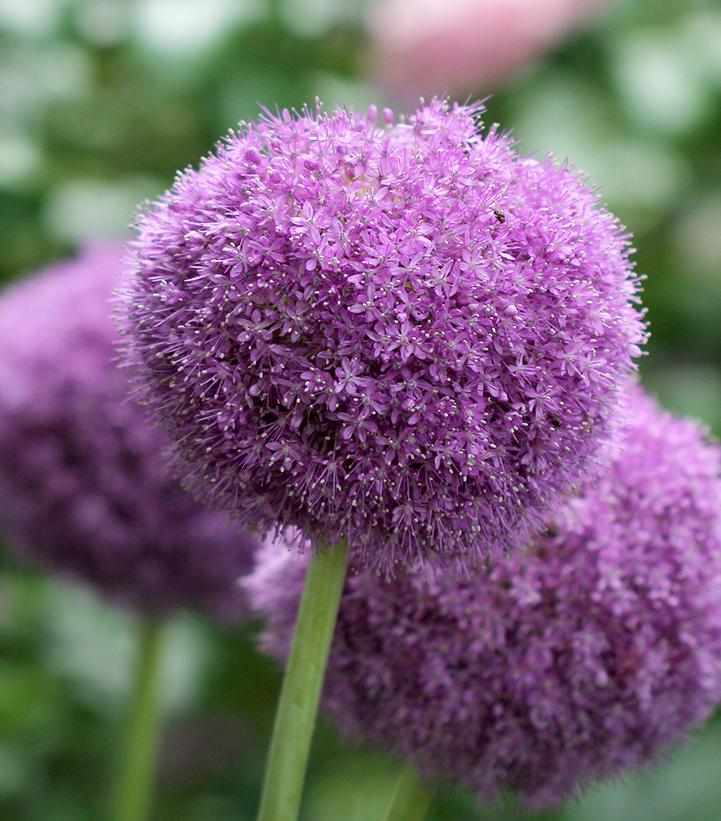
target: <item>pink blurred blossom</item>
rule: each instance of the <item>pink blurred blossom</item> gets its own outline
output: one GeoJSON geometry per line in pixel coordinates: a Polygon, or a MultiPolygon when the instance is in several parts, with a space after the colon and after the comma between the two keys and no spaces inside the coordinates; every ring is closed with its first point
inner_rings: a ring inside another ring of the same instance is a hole
{"type": "Polygon", "coordinates": [[[591,18],[605,4],[605,0],[379,0],[371,7],[370,25],[374,48],[375,69],[382,85],[400,95],[413,95],[489,89],[516,72],[591,18]]]}

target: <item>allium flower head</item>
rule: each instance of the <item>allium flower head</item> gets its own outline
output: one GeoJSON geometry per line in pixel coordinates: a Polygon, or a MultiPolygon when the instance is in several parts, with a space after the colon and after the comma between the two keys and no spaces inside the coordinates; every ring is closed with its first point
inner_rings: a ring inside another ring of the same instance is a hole
{"type": "Polygon", "coordinates": [[[241,617],[247,608],[237,580],[252,567],[254,544],[226,515],[204,510],[169,477],[161,456],[165,437],[147,422],[143,409],[128,399],[127,375],[116,367],[117,332],[112,317],[111,297],[120,263],[120,251],[115,246],[90,248],[82,256],[9,288],[0,298],[0,531],[16,552],[48,568],[90,582],[114,598],[149,612],[160,613],[176,607],[199,607],[227,620],[241,617]]]}
{"type": "MultiPolygon", "coordinates": [[[[325,706],[346,732],[411,759],[424,773],[460,782],[488,802],[509,788],[535,806],[559,802],[589,782],[646,762],[703,720],[721,696],[721,458],[719,448],[706,442],[698,426],[661,412],[651,400],[635,394],[628,441],[607,476],[560,512],[553,528],[537,539],[523,556],[516,554],[473,576],[431,573],[428,568],[400,574],[391,582],[365,572],[346,581],[326,679],[325,706]]],[[[278,657],[286,656],[303,580],[305,560],[271,545],[263,549],[256,570],[246,581],[254,604],[268,617],[265,646],[278,657]]]]}
{"type": "Polygon", "coordinates": [[[374,61],[378,82],[401,97],[436,94],[442,91],[487,91],[510,77],[584,24],[608,4],[605,0],[444,0],[378,0],[370,6],[370,26],[374,61]]]}
{"type": "Polygon", "coordinates": [[[140,220],[124,321],[127,334],[126,358],[135,371],[141,397],[170,431],[187,484],[206,499],[261,527],[296,526],[315,542],[348,539],[352,559],[390,571],[398,561],[478,559],[522,541],[556,497],[579,479],[610,432],[620,390],[644,337],[626,235],[574,171],[521,156],[497,130],[479,134],[480,107],[434,102],[398,125],[380,125],[375,107],[365,116],[345,111],[268,115],[225,141],[196,171],[188,170],[140,220]]]}

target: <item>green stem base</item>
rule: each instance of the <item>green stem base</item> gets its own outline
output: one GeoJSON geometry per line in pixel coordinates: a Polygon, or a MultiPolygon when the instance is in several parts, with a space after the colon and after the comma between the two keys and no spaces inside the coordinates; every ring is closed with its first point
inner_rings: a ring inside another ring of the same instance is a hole
{"type": "Polygon", "coordinates": [[[406,762],[401,771],[385,817],[385,821],[424,821],[434,797],[434,789],[421,780],[415,768],[406,762]]]}
{"type": "Polygon", "coordinates": [[[295,629],[291,651],[287,665],[277,710],[260,807],[257,821],[295,821],[298,816],[309,753],[327,661],[346,574],[347,553],[346,544],[340,544],[332,549],[323,549],[314,555],[309,564],[295,629]]]}
{"type": "Polygon", "coordinates": [[[118,772],[112,815],[113,821],[143,821],[148,817],[151,801],[160,718],[160,675],[163,634],[163,624],[147,618],[140,626],[137,665],[127,721],[127,734],[118,772]]]}

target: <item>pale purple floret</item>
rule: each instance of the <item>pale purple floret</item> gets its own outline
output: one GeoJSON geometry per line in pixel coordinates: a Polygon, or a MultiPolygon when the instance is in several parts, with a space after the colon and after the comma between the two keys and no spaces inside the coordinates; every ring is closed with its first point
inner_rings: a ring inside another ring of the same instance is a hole
{"type": "Polygon", "coordinates": [[[196,169],[182,173],[171,190],[139,220],[123,322],[127,338],[125,357],[133,371],[141,398],[172,435],[181,475],[198,496],[262,528],[296,526],[315,542],[348,540],[353,561],[390,572],[396,563],[478,561],[523,542],[557,500],[592,467],[613,426],[620,390],[645,338],[627,236],[575,171],[521,156],[496,128],[480,133],[481,105],[463,106],[436,101],[397,126],[387,111],[380,125],[375,107],[365,116],[345,111],[268,115],[228,138],[196,169]]]}
{"type": "Polygon", "coordinates": [[[88,248],[77,260],[65,262],[6,290],[0,299],[0,531],[13,551],[37,564],[93,584],[111,597],[150,613],[162,613],[178,607],[198,607],[220,618],[235,621],[245,615],[248,603],[237,582],[252,567],[255,545],[226,514],[205,511],[170,477],[161,455],[166,438],[146,420],[144,411],[128,398],[127,375],[116,366],[117,331],[113,320],[111,299],[121,261],[118,246],[88,248]]]}
{"type": "MultiPolygon", "coordinates": [[[[457,781],[490,802],[506,790],[518,791],[526,802],[536,806],[559,803],[587,784],[651,760],[705,718],[721,696],[721,454],[694,422],[671,418],[646,397],[632,395],[630,435],[607,476],[560,512],[553,530],[536,540],[524,555],[511,556],[488,569],[462,578],[425,571],[398,574],[392,583],[366,572],[346,581],[325,686],[325,707],[346,733],[410,759],[427,775],[457,781]]],[[[261,551],[257,569],[246,581],[253,603],[268,620],[263,644],[277,657],[286,657],[307,561],[271,543],[261,551]]]]}

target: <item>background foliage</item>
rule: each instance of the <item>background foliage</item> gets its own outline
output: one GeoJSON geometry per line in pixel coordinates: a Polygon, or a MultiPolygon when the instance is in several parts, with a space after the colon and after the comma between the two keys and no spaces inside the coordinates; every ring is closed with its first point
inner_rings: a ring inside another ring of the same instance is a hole
{"type": "MultiPolygon", "coordinates": [[[[164,190],[176,169],[196,161],[231,124],[256,115],[259,102],[297,107],[319,95],[327,104],[389,103],[371,84],[361,1],[303,0],[0,0],[0,278],[11,279],[68,252],[87,239],[121,235],[132,218],[137,202],[164,190]]],[[[702,418],[719,434],[721,425],[721,6],[713,0],[629,0],[613,8],[592,30],[579,35],[494,94],[487,119],[512,127],[524,151],[551,152],[581,167],[636,236],[638,268],[648,276],[645,293],[653,334],[643,378],[670,408],[702,418]]],[[[134,648],[132,617],[102,604],[92,594],[18,566],[3,558],[0,579],[0,817],[23,821],[74,821],[101,818],[134,648]]],[[[240,635],[186,615],[174,624],[166,661],[167,714],[155,818],[199,821],[252,818],[278,684],[278,670],[253,651],[252,628],[240,635]]],[[[651,770],[593,790],[561,812],[533,816],[568,821],[721,819],[721,723],[714,719],[691,744],[651,770]]],[[[307,821],[365,821],[383,804],[394,775],[393,765],[376,754],[342,745],[325,725],[316,741],[305,809],[307,821]]],[[[512,803],[479,812],[465,793],[446,789],[432,811],[435,821],[525,817],[512,803]]]]}

